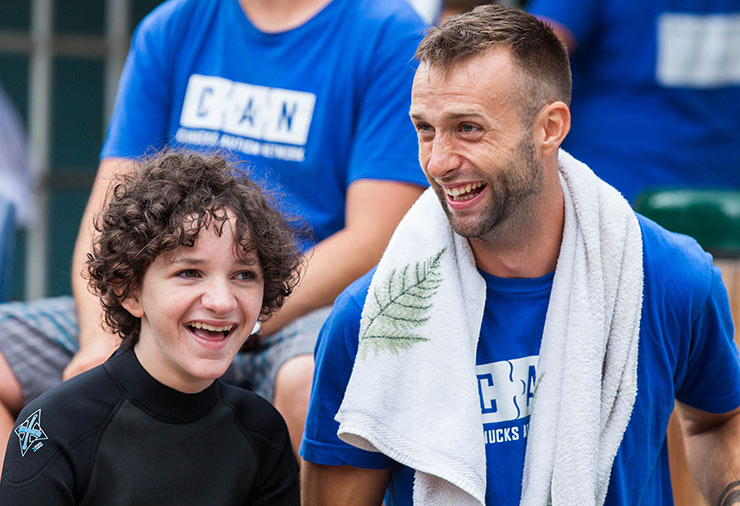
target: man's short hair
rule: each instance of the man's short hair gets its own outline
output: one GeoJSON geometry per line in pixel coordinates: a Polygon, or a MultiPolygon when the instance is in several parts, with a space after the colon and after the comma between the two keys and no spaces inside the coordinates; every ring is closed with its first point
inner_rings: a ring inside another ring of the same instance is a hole
{"type": "Polygon", "coordinates": [[[530,121],[536,112],[549,103],[560,101],[570,105],[572,83],[567,49],[548,25],[522,10],[498,5],[482,5],[471,11],[453,16],[439,26],[430,28],[417,49],[416,58],[422,63],[449,73],[457,65],[493,49],[507,48],[524,82],[515,87],[523,112],[523,119],[530,121]]]}
{"type": "Polygon", "coordinates": [[[141,320],[131,315],[121,304],[133,290],[140,286],[147,269],[159,255],[182,247],[193,247],[201,229],[211,227],[220,235],[228,217],[227,210],[235,217],[234,236],[238,258],[252,264],[249,253],[255,252],[263,272],[264,290],[261,317],[266,317],[280,307],[298,281],[298,268],[302,258],[295,245],[294,230],[264,192],[237,167],[229,164],[222,156],[204,156],[194,153],[169,152],[147,159],[134,171],[119,175],[109,194],[110,201],[95,222],[96,235],[92,251],[87,258],[87,271],[91,291],[100,297],[106,325],[124,339],[124,345],[131,347],[138,341],[141,320]]]}

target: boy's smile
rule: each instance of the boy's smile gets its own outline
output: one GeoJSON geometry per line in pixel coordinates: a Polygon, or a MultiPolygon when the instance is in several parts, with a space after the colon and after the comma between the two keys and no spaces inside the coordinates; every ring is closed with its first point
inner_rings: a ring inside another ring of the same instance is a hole
{"type": "Polygon", "coordinates": [[[140,338],[134,349],[144,368],[161,383],[187,393],[193,393],[203,390],[224,373],[255,325],[262,306],[264,283],[261,267],[255,254],[250,254],[251,263],[244,263],[236,253],[233,221],[232,217],[224,223],[220,237],[216,232],[219,223],[213,223],[207,228],[201,228],[193,248],[183,247],[159,255],[146,271],[140,287],[123,303],[127,310],[141,319],[140,338]]]}
{"type": "Polygon", "coordinates": [[[205,339],[218,339],[222,337],[226,337],[234,327],[234,325],[221,326],[213,325],[203,322],[194,321],[187,324],[188,328],[195,334],[205,339]]]}

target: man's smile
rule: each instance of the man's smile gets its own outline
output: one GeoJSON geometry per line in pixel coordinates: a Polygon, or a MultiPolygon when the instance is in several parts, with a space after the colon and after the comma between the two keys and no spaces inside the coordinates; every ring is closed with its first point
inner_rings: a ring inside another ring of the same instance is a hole
{"type": "Polygon", "coordinates": [[[471,199],[478,195],[484,189],[487,184],[482,181],[478,181],[478,182],[461,185],[454,187],[449,187],[443,186],[444,191],[450,200],[458,202],[466,201],[471,199]]]}

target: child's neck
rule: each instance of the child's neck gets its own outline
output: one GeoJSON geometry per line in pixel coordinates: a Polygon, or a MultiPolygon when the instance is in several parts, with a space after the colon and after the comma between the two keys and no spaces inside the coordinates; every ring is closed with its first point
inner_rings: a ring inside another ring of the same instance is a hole
{"type": "Polygon", "coordinates": [[[215,380],[211,379],[198,379],[188,380],[180,376],[171,370],[171,366],[158,360],[155,354],[143,349],[144,346],[141,341],[135,345],[133,350],[138,361],[149,375],[160,383],[168,387],[183,393],[190,394],[200,393],[212,385],[215,380]]]}

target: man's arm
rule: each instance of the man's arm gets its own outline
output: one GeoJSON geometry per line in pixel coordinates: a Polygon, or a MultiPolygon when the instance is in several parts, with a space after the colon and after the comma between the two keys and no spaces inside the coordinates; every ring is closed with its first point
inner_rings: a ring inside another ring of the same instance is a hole
{"type": "Polygon", "coordinates": [[[372,268],[378,261],[396,225],[424,189],[420,186],[396,181],[361,179],[352,183],[347,190],[346,203],[345,228],[322,241],[309,251],[301,282],[295,291],[285,302],[284,306],[262,325],[262,334],[269,335],[299,317],[313,310],[332,304],[337,295],[353,281],[372,268]]]}
{"type": "Polygon", "coordinates": [[[711,506],[723,506],[740,505],[740,407],[729,413],[714,414],[677,402],[685,442],[687,457],[693,475],[699,487],[711,506]]]}
{"type": "Polygon", "coordinates": [[[378,506],[382,504],[383,498],[390,476],[390,469],[367,469],[349,466],[330,466],[313,463],[304,460],[301,469],[301,501],[304,506],[344,506],[350,504],[354,506],[378,506]]]}
{"type": "Polygon", "coordinates": [[[72,289],[76,304],[79,330],[79,350],[63,372],[63,378],[66,379],[98,365],[106,360],[120,343],[120,338],[105,330],[102,324],[102,311],[98,297],[89,292],[87,280],[83,273],[86,268],[86,258],[91,249],[93,234],[93,220],[102,210],[109,186],[117,173],[133,168],[133,162],[122,158],[106,158],[101,161],[82,220],[75,245],[72,262],[72,289]]]}

